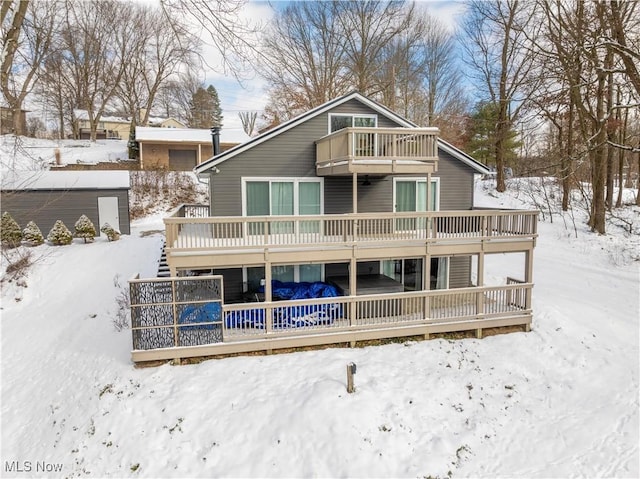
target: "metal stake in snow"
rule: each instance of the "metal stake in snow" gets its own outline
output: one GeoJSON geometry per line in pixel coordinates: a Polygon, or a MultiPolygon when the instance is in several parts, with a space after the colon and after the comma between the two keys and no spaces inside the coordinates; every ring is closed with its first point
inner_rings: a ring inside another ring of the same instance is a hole
{"type": "Polygon", "coordinates": [[[348,364],[347,365],[347,393],[351,393],[355,392],[354,379],[353,377],[356,372],[356,364],[352,362],[348,364]]]}

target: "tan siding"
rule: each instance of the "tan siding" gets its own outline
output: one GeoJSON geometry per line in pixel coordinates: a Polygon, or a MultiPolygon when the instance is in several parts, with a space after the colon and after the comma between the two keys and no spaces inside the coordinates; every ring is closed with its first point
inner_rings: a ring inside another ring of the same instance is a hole
{"type": "Polygon", "coordinates": [[[169,169],[169,150],[186,150],[200,152],[200,157],[196,156],[198,163],[205,161],[212,156],[212,145],[209,143],[197,144],[199,143],[166,143],[140,142],[140,154],[142,165],[142,169],[169,169]]]}

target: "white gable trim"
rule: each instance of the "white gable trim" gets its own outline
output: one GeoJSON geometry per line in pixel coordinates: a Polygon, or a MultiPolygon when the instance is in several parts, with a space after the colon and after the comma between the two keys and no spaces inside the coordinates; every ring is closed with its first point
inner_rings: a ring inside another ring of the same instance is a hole
{"type": "Polygon", "coordinates": [[[326,112],[333,108],[351,100],[356,99],[368,106],[379,113],[393,120],[406,127],[414,127],[416,126],[377,103],[370,100],[357,92],[353,92],[335,100],[330,101],[296,117],[253,139],[248,142],[226,151],[215,157],[211,158],[197,166],[194,170],[197,173],[202,173],[211,168],[218,165],[239,154],[267,141],[272,138],[291,129],[308,120],[326,112]]]}
{"type": "MultiPolygon", "coordinates": [[[[351,100],[356,99],[373,110],[407,128],[417,128],[416,124],[402,117],[378,103],[357,92],[353,92],[330,101],[296,117],[248,141],[207,160],[194,168],[195,173],[200,174],[248,150],[269,140],[274,137],[291,129],[308,120],[326,112],[333,108],[351,100]]],[[[487,168],[457,148],[439,138],[437,146],[480,173],[485,174],[490,173],[487,168]]]]}
{"type": "Polygon", "coordinates": [[[481,174],[489,174],[490,170],[484,165],[454,146],[447,142],[439,138],[438,141],[438,148],[440,148],[444,151],[448,153],[455,158],[461,161],[481,174]]]}

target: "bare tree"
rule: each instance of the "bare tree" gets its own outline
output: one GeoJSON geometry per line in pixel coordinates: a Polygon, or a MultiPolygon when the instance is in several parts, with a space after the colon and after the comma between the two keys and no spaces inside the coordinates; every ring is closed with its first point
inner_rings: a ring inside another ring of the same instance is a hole
{"type": "Polygon", "coordinates": [[[497,173],[497,191],[506,190],[504,170],[505,163],[506,144],[509,133],[527,105],[526,101],[530,92],[535,91],[536,85],[531,84],[538,78],[531,74],[533,70],[535,51],[531,46],[527,34],[536,37],[531,31],[537,25],[531,21],[534,16],[529,4],[516,0],[471,0],[463,26],[467,41],[463,44],[466,51],[466,61],[482,84],[484,95],[497,107],[497,120],[495,136],[495,158],[497,173]]]}
{"type": "Polygon", "coordinates": [[[168,117],[174,117],[185,123],[189,123],[190,119],[190,115],[191,103],[193,96],[204,84],[202,80],[198,75],[195,70],[187,69],[186,71],[174,75],[166,82],[160,86],[157,97],[156,106],[168,117]]]}
{"type": "Polygon", "coordinates": [[[120,82],[128,59],[129,47],[132,43],[133,33],[126,25],[132,10],[131,4],[108,0],[97,2],[85,2],[73,0],[67,0],[65,4],[64,21],[60,36],[61,46],[61,54],[58,58],[59,78],[66,78],[61,86],[68,86],[67,96],[75,98],[74,107],[86,110],[90,127],[90,138],[95,141],[98,122],[113,98],[120,82]]]}
{"type": "MultiPolygon", "coordinates": [[[[222,63],[221,67],[225,72],[229,72],[239,79],[243,78],[248,70],[252,71],[257,56],[259,56],[257,37],[261,26],[247,19],[242,19],[242,10],[249,0],[160,0],[161,7],[164,14],[170,21],[179,17],[184,18],[186,22],[197,26],[199,30],[193,33],[202,38],[207,37],[220,54],[222,63]]],[[[203,62],[207,63],[210,59],[202,58],[203,62]]]]}
{"type": "Polygon", "coordinates": [[[161,86],[165,83],[181,69],[194,67],[195,57],[194,52],[198,51],[200,43],[178,19],[168,19],[161,10],[153,7],[134,4],[128,23],[119,27],[132,30],[133,36],[127,50],[127,58],[121,80],[117,86],[116,94],[122,105],[125,113],[140,125],[147,125],[150,114],[161,86]]]}
{"type": "Polygon", "coordinates": [[[462,86],[461,75],[455,50],[455,38],[437,19],[429,15],[428,11],[416,10],[414,15],[409,18],[408,28],[385,47],[382,62],[382,75],[379,82],[383,87],[381,101],[393,110],[421,125],[440,127],[442,133],[450,139],[458,140],[464,126],[464,116],[468,108],[468,102],[462,86]]]}
{"type": "MultiPolygon", "coordinates": [[[[63,74],[64,70],[62,51],[53,51],[45,61],[37,88],[37,92],[46,106],[56,112],[58,138],[64,138],[67,124],[71,122],[73,111],[77,104],[77,92],[75,88],[75,83],[72,77],[63,74]]],[[[71,124],[73,137],[77,137],[77,132],[73,128],[78,126],[71,124]]]]}
{"type": "Polygon", "coordinates": [[[337,2],[294,2],[286,7],[275,19],[263,39],[262,61],[259,66],[259,72],[269,83],[272,100],[276,98],[286,106],[285,116],[291,116],[319,105],[346,92],[349,88],[346,77],[344,34],[338,21],[337,2]]]}
{"type": "Polygon", "coordinates": [[[13,114],[13,129],[16,133],[23,132],[25,127],[21,113],[23,103],[38,81],[42,65],[52,50],[52,43],[56,23],[58,19],[56,2],[4,1],[2,5],[2,37],[3,43],[0,88],[5,99],[13,114]]]}
{"type": "Polygon", "coordinates": [[[256,123],[258,112],[252,111],[243,111],[238,113],[240,119],[242,124],[243,130],[248,136],[253,136],[256,127],[256,123]]]}
{"type": "MultiPolygon", "coordinates": [[[[541,0],[544,29],[544,35],[539,43],[539,47],[546,57],[548,63],[556,65],[568,87],[570,101],[575,111],[577,130],[586,149],[592,188],[592,197],[589,221],[592,230],[602,234],[605,230],[606,192],[607,176],[613,174],[613,156],[610,152],[615,136],[608,133],[617,109],[637,108],[638,98],[626,105],[616,104],[613,93],[616,85],[634,84],[633,77],[637,71],[628,66],[626,59],[629,55],[627,51],[629,41],[635,41],[637,34],[621,38],[619,20],[627,27],[638,24],[636,16],[632,15],[634,8],[625,9],[627,14],[621,17],[622,7],[618,2],[567,3],[556,0],[541,0]]],[[[627,146],[632,152],[634,146],[627,146]]]]}
{"type": "Polygon", "coordinates": [[[380,84],[376,81],[385,47],[392,41],[406,31],[410,24],[414,11],[414,4],[407,4],[403,1],[387,1],[368,0],[357,2],[338,2],[338,19],[344,33],[345,52],[347,59],[347,66],[353,87],[364,95],[378,95],[382,89],[380,84]]]}
{"type": "Polygon", "coordinates": [[[350,90],[355,89],[366,95],[374,96],[394,108],[396,85],[404,85],[403,104],[414,105],[419,101],[414,92],[421,90],[425,69],[412,63],[410,67],[403,68],[413,57],[413,47],[421,33],[409,30],[413,21],[419,24],[414,6],[401,1],[385,2],[369,0],[360,2],[294,2],[278,13],[264,38],[260,73],[269,83],[269,103],[265,109],[265,120],[271,125],[319,105],[350,90]],[[411,58],[407,59],[407,52],[411,52],[411,58]]]}

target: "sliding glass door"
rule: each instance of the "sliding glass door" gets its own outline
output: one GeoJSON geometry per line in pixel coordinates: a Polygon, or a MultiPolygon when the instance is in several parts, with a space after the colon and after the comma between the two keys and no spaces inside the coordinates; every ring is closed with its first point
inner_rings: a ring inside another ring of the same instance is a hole
{"type": "MultiPolygon", "coordinates": [[[[322,211],[322,182],[318,179],[284,179],[276,178],[272,179],[244,179],[243,195],[244,209],[246,216],[282,216],[305,215],[320,215],[322,211]]],[[[295,232],[295,221],[279,221],[271,223],[269,234],[289,234],[295,232]]],[[[314,233],[319,231],[320,220],[310,220],[300,223],[300,233],[314,233]]],[[[249,234],[264,234],[263,224],[259,223],[249,224],[249,234]]]]}
{"type": "MultiPolygon", "coordinates": [[[[402,179],[396,178],[394,184],[394,210],[397,212],[416,212],[427,211],[427,195],[426,180],[422,179],[402,179]]],[[[410,231],[418,229],[423,229],[427,226],[425,219],[416,220],[412,218],[400,218],[396,220],[396,229],[403,231],[410,231]]],[[[437,210],[439,205],[438,201],[439,195],[439,180],[436,178],[431,181],[430,195],[431,197],[429,203],[431,210],[437,210]]]]}

